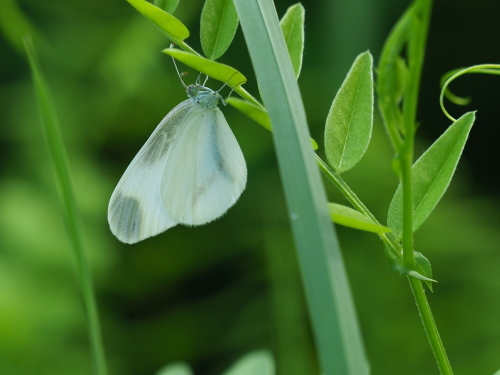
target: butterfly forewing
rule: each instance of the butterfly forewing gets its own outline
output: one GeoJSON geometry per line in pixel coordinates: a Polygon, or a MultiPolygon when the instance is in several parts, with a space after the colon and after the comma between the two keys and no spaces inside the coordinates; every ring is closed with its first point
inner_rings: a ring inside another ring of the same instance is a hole
{"type": "Polygon", "coordinates": [[[236,202],[246,185],[247,171],[244,157],[238,144],[221,111],[217,108],[217,104],[222,98],[219,93],[199,85],[192,85],[187,88],[189,99],[176,106],[161,122],[133,160],[120,180],[111,198],[108,210],[108,219],[112,232],[124,243],[134,243],[158,234],[179,223],[190,225],[200,225],[211,221],[221,216],[236,202]]]}
{"type": "Polygon", "coordinates": [[[196,104],[189,98],[177,106],[163,119],[128,167],[119,182],[111,198],[108,209],[108,220],[113,234],[124,243],[134,243],[160,233],[177,224],[162,203],[160,188],[167,157],[188,112],[196,104]]]}

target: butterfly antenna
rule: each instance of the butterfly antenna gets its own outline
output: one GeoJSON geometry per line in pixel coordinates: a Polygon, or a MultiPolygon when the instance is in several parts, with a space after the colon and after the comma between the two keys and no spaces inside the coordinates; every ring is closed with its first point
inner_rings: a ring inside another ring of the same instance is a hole
{"type": "Polygon", "coordinates": [[[199,85],[200,85],[200,82],[202,73],[200,71],[199,74],[196,80],[196,84],[199,85]]]}
{"type": "MultiPolygon", "coordinates": [[[[223,85],[217,92],[218,94],[227,84],[228,86],[228,82],[225,82],[223,85]]],[[[229,81],[239,72],[236,72],[232,74],[228,81],[229,81]]],[[[229,95],[228,94],[228,99],[229,97],[232,93],[234,90],[234,88],[231,88],[231,91],[229,95]]],[[[236,86],[236,87],[240,85],[241,83],[237,85],[236,86]]]]}
{"type": "MultiPolygon", "coordinates": [[[[182,76],[178,69],[175,59],[172,56],[173,63],[176,71],[181,82],[185,89],[186,88],[187,90],[187,87],[182,78],[182,76]]],[[[172,49],[175,44],[173,42],[170,46],[172,49]]]]}

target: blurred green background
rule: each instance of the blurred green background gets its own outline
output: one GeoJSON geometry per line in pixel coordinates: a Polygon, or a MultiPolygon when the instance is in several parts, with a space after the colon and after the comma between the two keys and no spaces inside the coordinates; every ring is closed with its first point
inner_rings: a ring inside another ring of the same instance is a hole
{"type": "MultiPolygon", "coordinates": [[[[71,163],[72,174],[92,264],[110,369],[113,375],[151,375],[169,361],[188,361],[199,375],[216,375],[247,350],[270,348],[277,358],[279,374],[297,375],[318,373],[287,216],[270,134],[228,106],[223,110],[244,152],[249,172],[248,186],[237,204],[220,220],[198,228],[176,227],[161,235],[132,246],[119,243],[109,231],[106,218],[108,200],[123,171],[163,116],[186,96],[169,58],[159,52],[170,44],[160,32],[123,0],[100,1],[96,0],[0,0],[0,375],[88,374],[91,370],[85,324],[54,173],[41,128],[21,38],[28,29],[33,35],[56,104],[71,163]]],[[[477,75],[461,78],[453,87],[456,93],[474,97],[468,108],[449,107],[456,117],[466,110],[479,109],[478,117],[453,184],[426,224],[416,234],[416,248],[430,259],[438,283],[429,298],[448,353],[457,374],[491,374],[500,367],[500,235],[498,153],[500,80],[477,75]]],[[[406,280],[389,270],[380,242],[375,236],[338,227],[340,239],[373,374],[438,374],[406,280]]],[[[391,0],[303,0],[306,11],[306,46],[300,82],[312,134],[321,146],[324,121],[333,97],[355,56],[369,48],[377,60],[384,38],[408,3],[391,0]]],[[[492,1],[443,0],[435,3],[422,86],[418,151],[423,150],[450,125],[438,107],[439,79],[446,71],[471,64],[500,62],[498,13],[500,4],[492,1]]],[[[381,124],[377,121],[371,146],[359,166],[344,176],[371,210],[383,221],[397,181],[390,168],[392,155],[381,124]]],[[[242,71],[250,79],[245,88],[258,95],[241,30],[222,61],[242,71]]],[[[176,14],[193,32],[187,42],[200,52],[198,32],[202,1],[182,0],[176,14]]],[[[293,1],[274,1],[281,17],[293,1]]],[[[327,184],[330,200],[344,202],[338,191],[327,184]]],[[[196,73],[191,71],[185,81],[195,81],[196,73]]],[[[217,89],[220,84],[211,80],[207,85],[217,89]]]]}

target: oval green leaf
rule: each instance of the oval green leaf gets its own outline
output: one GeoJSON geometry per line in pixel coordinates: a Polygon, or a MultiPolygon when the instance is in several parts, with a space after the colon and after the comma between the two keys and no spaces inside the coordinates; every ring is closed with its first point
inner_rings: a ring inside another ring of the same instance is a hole
{"type": "Polygon", "coordinates": [[[327,159],[330,165],[339,173],[347,171],[357,164],[364,154],[368,146],[371,136],[373,117],[373,79],[372,70],[373,60],[370,52],[365,52],[357,57],[346,78],[338,92],[332,104],[326,121],[325,134],[325,150],[327,159]]]}
{"type": "Polygon", "coordinates": [[[175,17],[159,8],[144,0],[127,0],[134,8],[147,18],[161,30],[173,42],[177,44],[183,44],[183,40],[189,37],[189,31],[183,23],[175,17]]]}
{"type": "Polygon", "coordinates": [[[193,375],[193,372],[189,365],[183,362],[176,362],[165,366],[158,371],[155,375],[193,375]]]}
{"type": "MultiPolygon", "coordinates": [[[[453,123],[428,149],[414,164],[412,168],[413,202],[413,229],[417,230],[433,210],[445,192],[453,176],[475,118],[475,112],[469,112],[453,123]]],[[[388,220],[388,226],[399,236],[402,230],[402,189],[401,184],[398,187],[389,207],[388,220]]]]}
{"type": "MultiPolygon", "coordinates": [[[[418,273],[432,280],[432,269],[431,264],[427,258],[421,253],[415,251],[414,254],[416,263],[415,263],[418,273]]],[[[432,282],[426,281],[426,284],[431,292],[433,291],[433,286],[432,282]]]]}
{"type": "Polygon", "coordinates": [[[272,132],[272,128],[268,113],[266,111],[259,107],[244,100],[232,97],[230,97],[225,101],[229,104],[266,129],[272,132]]]}
{"type": "MultiPolygon", "coordinates": [[[[263,127],[268,130],[272,132],[272,127],[268,113],[264,109],[246,101],[234,97],[230,97],[225,101],[231,105],[263,127]]],[[[315,140],[311,137],[311,142],[313,150],[317,150],[318,146],[315,140]]]]}
{"type": "MultiPolygon", "coordinates": [[[[429,277],[425,273],[419,272],[422,268],[417,264],[418,271],[409,268],[403,263],[402,256],[400,257],[392,253],[386,244],[384,244],[384,248],[390,267],[400,275],[406,275],[425,282],[429,285],[432,283],[437,281],[429,277]]],[[[421,254],[416,252],[415,253],[417,260],[417,254],[421,254]]],[[[431,286],[428,287],[432,290],[431,286]]]]}
{"type": "Polygon", "coordinates": [[[404,132],[402,115],[400,107],[403,93],[407,78],[407,71],[406,62],[402,56],[405,47],[407,43],[413,17],[413,6],[410,6],[400,18],[390,33],[383,47],[378,66],[377,73],[378,77],[377,82],[377,98],[378,104],[383,121],[394,149],[398,152],[402,144],[402,140],[400,132],[404,132]]]}
{"type": "Polygon", "coordinates": [[[273,358],[271,354],[267,351],[262,350],[249,353],[245,355],[236,361],[229,369],[225,371],[222,375],[273,375],[275,374],[275,367],[273,358]]]}
{"type": "Polygon", "coordinates": [[[190,67],[219,81],[227,83],[229,87],[234,89],[243,84],[247,81],[246,77],[241,73],[228,65],[222,64],[194,54],[174,48],[169,48],[162,51],[164,53],[173,57],[177,60],[190,67]]]}
{"type": "Polygon", "coordinates": [[[161,9],[170,14],[173,14],[176,9],[178,5],[180,0],[154,0],[154,5],[161,9]]]}
{"type": "Polygon", "coordinates": [[[238,25],[238,16],[232,0],[206,0],[202,11],[201,18],[200,29],[201,45],[204,53],[210,60],[215,60],[222,56],[227,51],[235,35],[238,25]]]}
{"type": "Polygon", "coordinates": [[[305,11],[303,6],[299,2],[297,4],[290,6],[283,17],[280,21],[280,25],[286,44],[290,57],[295,76],[297,78],[299,77],[302,65],[304,42],[304,29],[305,11]]]}
{"type": "Polygon", "coordinates": [[[332,203],[328,203],[328,207],[332,221],[337,224],[352,228],[369,232],[378,233],[383,233],[390,232],[390,229],[384,226],[378,224],[363,214],[359,212],[352,208],[343,205],[332,203]]]}

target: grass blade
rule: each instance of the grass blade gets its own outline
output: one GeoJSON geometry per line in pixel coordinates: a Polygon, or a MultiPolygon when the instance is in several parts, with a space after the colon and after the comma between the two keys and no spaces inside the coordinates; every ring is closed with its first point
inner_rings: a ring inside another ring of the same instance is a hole
{"type": "Polygon", "coordinates": [[[215,60],[222,56],[228,49],[235,35],[238,25],[238,17],[232,0],[206,0],[202,10],[200,28],[201,45],[204,53],[208,59],[215,60]]]}
{"type": "Polygon", "coordinates": [[[77,211],[69,170],[66,153],[59,127],[55,110],[49,90],[44,78],[33,46],[30,39],[24,38],[25,45],[32,73],[36,96],[40,112],[42,125],[46,134],[50,152],[53,160],[57,178],[60,186],[70,239],[75,254],[78,280],[79,280],[92,350],[95,374],[100,375],[107,375],[107,369],[102,340],[100,326],[92,280],[83,242],[83,231],[77,211]]]}
{"type": "Polygon", "coordinates": [[[273,126],[273,136],[295,241],[321,366],[325,375],[348,374],[359,375],[368,374],[368,367],[354,307],[339,247],[328,212],[325,192],[310,144],[305,112],[273,2],[266,0],[235,0],[236,6],[264,102],[273,126]]]}

